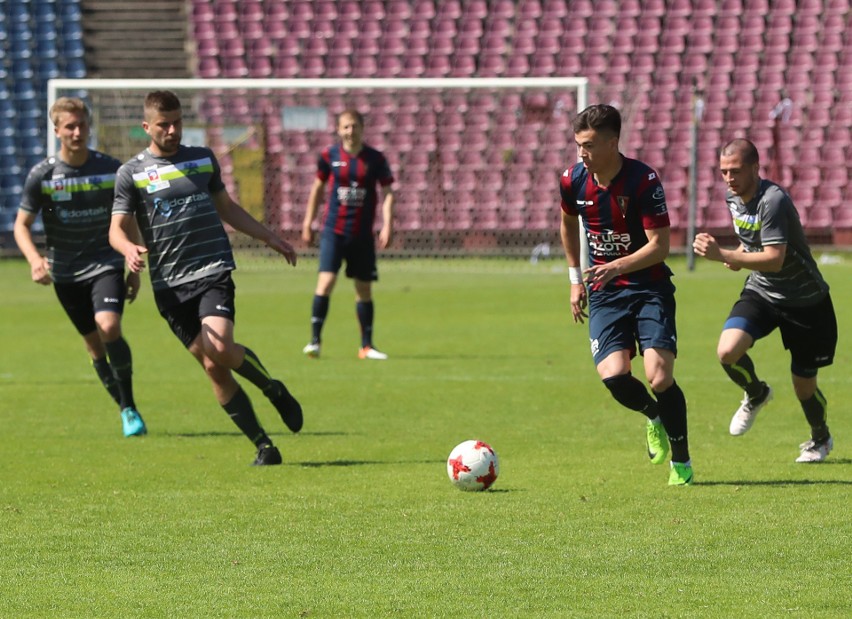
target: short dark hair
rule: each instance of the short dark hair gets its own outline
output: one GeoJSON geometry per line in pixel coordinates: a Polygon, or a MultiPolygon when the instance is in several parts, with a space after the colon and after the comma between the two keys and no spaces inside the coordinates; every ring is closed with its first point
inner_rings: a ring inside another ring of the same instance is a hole
{"type": "Polygon", "coordinates": [[[595,104],[584,109],[573,121],[573,129],[575,134],[587,130],[606,131],[611,133],[620,138],[620,134],[622,121],[620,112],[615,107],[605,104],[595,104]]]}
{"type": "Polygon", "coordinates": [[[164,112],[174,111],[181,109],[181,104],[179,99],[175,93],[167,90],[161,91],[151,91],[146,95],[144,103],[144,109],[147,115],[148,111],[164,112]]]}
{"type": "Polygon", "coordinates": [[[364,118],[362,114],[357,110],[353,108],[349,108],[337,114],[336,121],[336,126],[340,126],[340,120],[345,116],[349,116],[355,119],[357,123],[363,127],[364,125],[364,118]]]}
{"type": "Polygon", "coordinates": [[[743,138],[736,138],[725,144],[720,151],[720,156],[730,156],[739,153],[744,164],[750,165],[759,163],[759,153],[757,147],[750,140],[743,138]]]}

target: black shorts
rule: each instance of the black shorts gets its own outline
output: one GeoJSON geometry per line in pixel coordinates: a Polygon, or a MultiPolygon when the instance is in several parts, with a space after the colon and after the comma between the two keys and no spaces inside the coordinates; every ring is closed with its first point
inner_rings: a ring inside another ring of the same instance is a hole
{"type": "Polygon", "coordinates": [[[54,283],[54,291],[63,308],[80,335],[87,335],[97,330],[97,326],[94,317],[96,313],[104,311],[114,312],[121,315],[123,311],[126,294],[126,287],[123,271],[111,270],[99,274],[84,282],[66,283],[54,283]]]}
{"type": "Polygon", "coordinates": [[[771,333],[775,328],[779,328],[785,349],[790,350],[792,362],[795,366],[804,370],[811,370],[832,365],[838,336],[836,318],[830,294],[813,306],[792,308],[778,307],[751,290],[743,290],[739,299],[734,305],[723,328],[736,328],[745,331],[757,340],[771,333]]]}
{"type": "Polygon", "coordinates": [[[346,262],[345,276],[363,281],[377,281],[378,277],[375,245],[375,241],[373,237],[347,239],[345,236],[324,232],[320,238],[319,271],[338,273],[345,258],[346,262]]]}
{"type": "Polygon", "coordinates": [[[220,316],[235,322],[235,285],[229,271],[166,290],[155,292],[155,298],[161,315],[165,318],[174,333],[187,349],[201,332],[201,319],[210,316],[220,316]]]}

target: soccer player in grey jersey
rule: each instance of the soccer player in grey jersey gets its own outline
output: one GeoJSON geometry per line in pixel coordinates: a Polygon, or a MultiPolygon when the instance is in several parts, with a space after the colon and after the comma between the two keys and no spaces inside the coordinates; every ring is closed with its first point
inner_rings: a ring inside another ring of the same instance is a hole
{"type": "Polygon", "coordinates": [[[759,154],[753,143],[744,139],[736,139],[725,145],[720,154],[720,170],[728,189],[727,202],[741,246],[736,249],[722,249],[714,237],[706,233],[697,234],[693,246],[697,254],[722,263],[731,270],[750,269],[740,298],[733,307],[721,334],[717,352],[724,369],[733,381],[745,390],[743,401],[731,421],[730,430],[731,435],[743,435],[753,424],[757,413],[772,399],[772,389],[757,377],[753,362],[747,353],[756,340],[779,328],[785,349],[790,350],[793,387],[811,429],[811,438],[800,445],[800,453],[797,462],[823,462],[834,446],[827,423],[827,401],[817,384],[818,369],[832,364],[837,340],[837,325],[828,285],[823,278],[807,244],[798,213],[789,195],[779,185],[759,177],[759,154]]]}
{"type": "Polygon", "coordinates": [[[132,386],[132,357],[130,348],[122,334],[121,321],[125,298],[134,301],[139,289],[139,273],[130,272],[125,281],[123,258],[109,245],[108,236],[116,171],[120,165],[120,161],[88,148],[91,121],[89,109],[81,99],[62,97],[51,108],[50,115],[60,146],[58,155],[38,163],[28,174],[14,228],[15,241],[30,264],[32,280],[40,285],[52,285],[60,303],[82,337],[97,374],[109,393],[119,406],[125,436],[138,436],[146,433],[146,427],[136,407],[132,386]],[[32,227],[41,213],[46,236],[46,257],[41,254],[33,239],[32,227]]]}
{"type": "Polygon", "coordinates": [[[122,253],[130,270],[139,273],[145,266],[144,254],[148,253],[151,278],[157,307],[175,334],[206,371],[218,401],[241,431],[256,445],[255,465],[281,465],[281,455],[257,419],[251,401],[233,377],[232,370],[258,387],[276,408],[290,431],[297,432],[302,428],[302,408],[281,381],[273,379],[255,354],[234,340],[235,290],[231,275],[235,265],[230,243],[222,222],[265,243],[292,264],[296,264],[296,254],[292,246],[259,223],[230,197],[224,185],[217,159],[209,148],[182,146],[182,109],[178,97],[170,91],[152,91],[145,98],[143,128],[150,137],[149,147],[124,164],[118,171],[109,238],[112,246],[122,253]],[[130,234],[135,219],[144,238],[145,246],[135,243],[130,234]]]}

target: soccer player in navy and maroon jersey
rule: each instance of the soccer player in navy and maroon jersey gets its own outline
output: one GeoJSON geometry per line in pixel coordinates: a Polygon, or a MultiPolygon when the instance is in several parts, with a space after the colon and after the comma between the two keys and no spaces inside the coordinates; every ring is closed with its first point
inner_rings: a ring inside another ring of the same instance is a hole
{"type": "Polygon", "coordinates": [[[382,225],[378,235],[379,247],[385,250],[392,242],[394,194],[391,185],[394,179],[386,158],[382,153],[363,142],[364,118],[358,111],[349,109],[337,116],[337,132],[340,142],[325,149],[318,160],[317,175],[310,192],[301,236],[306,243],[311,243],[315,237],[311,226],[328,185],[330,195],[323,215],[320,234],[319,275],[312,306],[312,340],[302,351],[309,357],[318,358],[320,354],[321,334],[329,308],[331,294],[344,258],[346,262],[346,276],[354,279],[357,315],[361,333],[360,359],[387,360],[387,355],[372,346],[374,307],[372,299],[372,282],[378,279],[375,242],[373,230],[378,198],[378,184],[383,188],[382,225]]]}
{"type": "Polygon", "coordinates": [[[686,400],[673,375],[676,352],[675,300],[672,273],[663,260],[668,256],[670,225],[664,191],[657,173],[644,163],[623,156],[618,150],[622,116],[610,105],[592,105],[579,114],[572,124],[580,162],[563,172],[560,185],[562,214],[561,235],[571,278],[571,307],[574,321],[583,323],[588,305],[591,351],[600,377],[617,402],[648,417],[646,431],[648,454],[653,464],[664,463],[671,444],[670,485],[691,485],[693,476],[688,446],[686,400]],[[654,396],[631,372],[631,361],[638,349],[644,359],[645,374],[654,396]],[[589,246],[590,265],[580,265],[580,216],[589,246]]]}

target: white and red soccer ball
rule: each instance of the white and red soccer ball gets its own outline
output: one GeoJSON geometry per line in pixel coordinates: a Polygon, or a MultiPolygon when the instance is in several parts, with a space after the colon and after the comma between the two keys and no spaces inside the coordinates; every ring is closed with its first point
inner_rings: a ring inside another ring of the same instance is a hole
{"type": "Polygon", "coordinates": [[[499,461],[496,453],[490,445],[482,441],[474,440],[467,440],[456,446],[451,452],[447,461],[447,472],[451,482],[459,489],[469,491],[478,491],[488,489],[495,481],[499,473],[499,461]]]}

